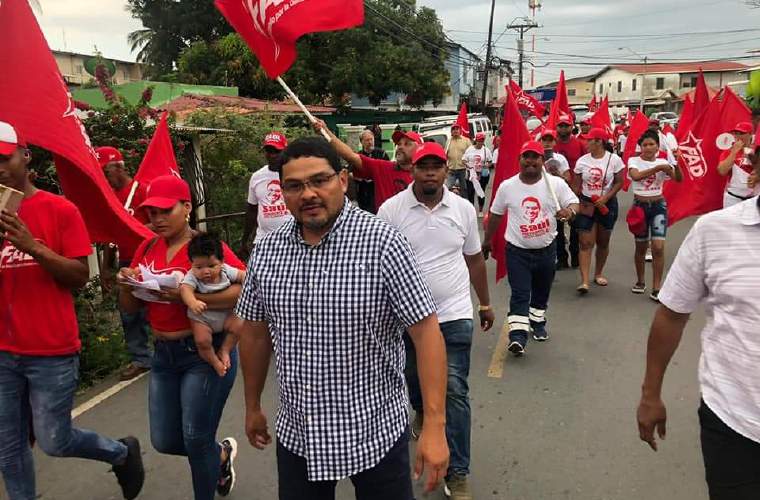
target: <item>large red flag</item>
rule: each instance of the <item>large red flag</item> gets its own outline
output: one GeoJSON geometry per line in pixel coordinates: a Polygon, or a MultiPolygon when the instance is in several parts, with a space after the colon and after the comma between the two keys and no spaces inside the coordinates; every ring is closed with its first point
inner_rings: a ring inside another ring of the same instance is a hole
{"type": "Polygon", "coordinates": [[[649,127],[649,121],[644,113],[636,113],[630,124],[628,135],[626,139],[626,145],[623,154],[623,161],[625,166],[624,175],[624,191],[629,191],[631,180],[628,175],[628,160],[635,155],[638,141],[643,134],[649,127]]]}
{"type": "Polygon", "coordinates": [[[464,137],[470,137],[469,125],[468,116],[468,111],[466,102],[462,102],[457,119],[454,123],[455,124],[460,126],[461,132],[464,137]]]}
{"type": "Polygon", "coordinates": [[[29,143],[44,148],[54,154],[57,172],[64,193],[80,210],[86,223],[91,240],[97,242],[115,242],[122,248],[131,251],[153,234],[129,214],[119,202],[99,166],[89,138],[76,113],[75,106],[27,0],[2,0],[0,4],[0,31],[3,40],[0,58],[0,120],[11,123],[29,143]]]}
{"type": "Polygon", "coordinates": [[[560,113],[565,113],[570,114],[571,112],[569,104],[564,71],[565,70],[561,70],[560,76],[557,88],[555,99],[556,104],[558,109],[560,113]]]}
{"type": "Polygon", "coordinates": [[[595,112],[598,108],[599,104],[597,100],[596,95],[593,95],[591,102],[590,100],[587,106],[588,106],[588,111],[592,113],[595,112]]]}
{"type": "MultiPolygon", "coordinates": [[[[515,98],[512,92],[508,89],[504,108],[501,135],[502,139],[499,148],[498,160],[495,169],[491,204],[497,192],[498,188],[503,181],[519,173],[519,152],[523,144],[531,138],[520,112],[515,98]]],[[[497,282],[506,276],[506,244],[504,236],[507,224],[507,215],[506,213],[498,230],[492,237],[492,253],[497,263],[496,278],[497,282]]]]}
{"type": "Polygon", "coordinates": [[[296,42],[303,34],[352,28],[364,23],[364,5],[362,0],[215,0],[215,5],[227,20],[242,37],[258,58],[267,75],[273,79],[287,71],[296,59],[296,42]]]}
{"type": "Polygon", "coordinates": [[[727,178],[719,175],[717,168],[721,151],[718,146],[718,137],[728,132],[738,121],[748,121],[752,118],[749,109],[730,89],[724,89],[723,93],[715,96],[705,111],[698,117],[693,126],[679,146],[679,164],[684,176],[682,183],[667,182],[663,191],[669,205],[669,225],[692,215],[700,215],[723,207],[723,194],[727,178]]]}
{"type": "Polygon", "coordinates": [[[600,128],[606,131],[611,139],[613,130],[609,109],[608,97],[605,96],[601,101],[596,112],[593,115],[590,120],[592,127],[596,128],[600,128]]]}
{"type": "Polygon", "coordinates": [[[692,100],[687,96],[684,100],[683,108],[678,122],[677,129],[675,134],[676,138],[679,143],[686,138],[686,136],[691,128],[694,118],[694,105],[692,100]]]}
{"type": "Polygon", "coordinates": [[[167,120],[167,112],[164,112],[161,117],[157,125],[153,136],[142,161],[134,178],[138,182],[146,186],[156,177],[168,175],[173,175],[180,177],[180,170],[177,164],[169,131],[167,120]]]}
{"type": "Polygon", "coordinates": [[[509,80],[509,89],[514,93],[519,109],[527,111],[534,116],[542,120],[545,113],[545,107],[534,97],[525,93],[518,83],[513,80],[509,80]]]}
{"type": "Polygon", "coordinates": [[[693,111],[694,119],[696,119],[706,110],[710,103],[709,93],[706,84],[702,70],[700,69],[697,81],[694,98],[694,109],[693,111]]]}

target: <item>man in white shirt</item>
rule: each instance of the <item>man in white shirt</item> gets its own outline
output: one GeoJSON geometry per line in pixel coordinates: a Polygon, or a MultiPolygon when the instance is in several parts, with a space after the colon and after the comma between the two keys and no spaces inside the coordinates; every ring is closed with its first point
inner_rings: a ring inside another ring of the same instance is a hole
{"type": "Polygon", "coordinates": [[[271,132],[266,135],[263,145],[264,154],[267,159],[267,164],[252,174],[249,182],[247,202],[247,211],[240,253],[247,256],[250,251],[249,237],[255,231],[254,245],[262,238],[276,229],[291,218],[282,195],[278,170],[280,155],[287,145],[287,138],[279,132],[271,132]]]}
{"type": "Polygon", "coordinates": [[[532,330],[534,341],[544,341],[548,339],[545,314],[555,273],[556,253],[557,219],[567,221],[577,213],[579,200],[564,180],[551,175],[543,176],[544,148],[537,141],[529,141],[522,146],[520,156],[520,173],[502,182],[491,204],[488,226],[484,236],[483,250],[486,257],[490,254],[492,237],[499,227],[504,214],[509,211],[505,237],[507,244],[506,256],[509,282],[511,290],[510,307],[507,319],[510,327],[510,342],[507,349],[518,357],[524,354],[529,334],[532,330]],[[555,202],[549,188],[549,182],[556,196],[559,206],[555,202]]]}
{"type": "Polygon", "coordinates": [[[562,178],[569,183],[570,179],[570,169],[569,162],[563,154],[553,151],[556,144],[557,134],[555,130],[549,129],[545,129],[542,133],[540,139],[542,145],[544,149],[544,164],[548,173],[562,178]]]}
{"type": "MultiPolygon", "coordinates": [[[[702,400],[699,410],[702,450],[708,487],[711,500],[747,500],[760,498],[760,378],[757,373],[760,362],[760,302],[756,299],[760,286],[760,203],[757,196],[729,208],[704,215],[695,224],[682,244],[659,296],[661,304],[652,323],[648,344],[647,363],[641,398],[637,414],[640,437],[656,451],[655,427],[661,439],[665,437],[666,411],[661,395],[663,380],[669,362],[679,344],[685,325],[700,303],[704,303],[709,320],[701,333],[702,353],[699,365],[699,377],[702,400]]],[[[754,167],[756,172],[760,171],[760,157],[755,150],[754,167]]]]}
{"type": "Polygon", "coordinates": [[[485,133],[478,133],[475,137],[475,144],[467,148],[462,158],[462,162],[465,166],[467,170],[467,176],[468,200],[474,205],[477,196],[481,213],[485,204],[485,189],[489,181],[493,162],[492,152],[484,145],[485,141],[485,133]]]}
{"type": "MultiPolygon", "coordinates": [[[[479,297],[479,316],[481,327],[486,331],[493,325],[494,317],[490,304],[485,261],[482,254],[475,209],[468,201],[450,192],[445,186],[448,174],[446,152],[438,143],[430,142],[420,147],[413,156],[413,183],[406,189],[387,200],[379,209],[378,216],[399,230],[410,243],[436,304],[436,312],[446,345],[448,366],[446,433],[450,451],[450,463],[446,478],[447,495],[458,500],[472,499],[467,482],[470,458],[470,431],[471,415],[468,392],[468,379],[473,331],[473,311],[470,294],[470,282],[479,297]]],[[[407,362],[405,371],[411,402],[416,414],[412,427],[412,438],[418,437],[423,422],[422,399],[416,367],[416,355],[412,343],[406,338],[407,362]]]]}

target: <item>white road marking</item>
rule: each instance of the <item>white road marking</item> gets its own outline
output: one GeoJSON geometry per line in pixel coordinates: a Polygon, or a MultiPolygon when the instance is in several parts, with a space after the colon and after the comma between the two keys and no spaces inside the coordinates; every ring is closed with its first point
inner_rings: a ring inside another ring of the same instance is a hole
{"type": "Polygon", "coordinates": [[[107,399],[113,396],[139,380],[150,372],[145,372],[130,380],[123,381],[98,394],[92,398],[73,409],[71,413],[72,419],[74,419],[95,407],[107,399]]]}
{"type": "Polygon", "coordinates": [[[507,357],[506,354],[506,348],[509,336],[509,324],[505,321],[499,337],[493,352],[487,375],[491,378],[502,378],[504,365],[507,357]]]}

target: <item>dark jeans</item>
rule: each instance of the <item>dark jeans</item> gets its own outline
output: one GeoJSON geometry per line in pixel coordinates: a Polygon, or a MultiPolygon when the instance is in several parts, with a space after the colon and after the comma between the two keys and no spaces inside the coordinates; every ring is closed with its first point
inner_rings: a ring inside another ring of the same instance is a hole
{"type": "Polygon", "coordinates": [[[464,198],[468,199],[467,172],[467,168],[463,168],[458,170],[450,170],[448,175],[447,186],[449,189],[456,184],[458,184],[460,190],[459,195],[464,198]]]}
{"type": "MultiPolygon", "coordinates": [[[[183,456],[187,456],[191,470],[195,500],[213,500],[220,472],[220,446],[216,440],[217,429],[229,393],[234,383],[237,367],[237,350],[231,353],[231,367],[225,377],[219,377],[211,366],[198,356],[193,340],[189,337],[178,341],[156,341],[152,366],[149,395],[150,434],[153,447],[160,453],[183,456]]],[[[215,350],[221,346],[224,335],[219,333],[213,337],[215,350]]]]}
{"type": "MultiPolygon", "coordinates": [[[[134,364],[141,367],[150,367],[152,355],[150,347],[149,334],[149,329],[145,314],[145,310],[142,309],[136,313],[127,313],[120,310],[120,314],[126,346],[129,353],[134,364]]],[[[130,261],[119,261],[119,268],[130,266],[130,261]]]]}
{"type": "Polygon", "coordinates": [[[760,496],[760,444],[741,435],[730,428],[702,401],[698,412],[701,428],[701,443],[707,482],[711,500],[757,500],[760,496]]]}
{"type": "MultiPolygon", "coordinates": [[[[486,177],[483,177],[482,174],[479,178],[479,182],[484,193],[485,193],[486,187],[487,187],[490,180],[490,175],[486,177]]],[[[486,197],[478,197],[478,200],[479,208],[481,211],[484,209],[486,197]]]]}
{"type": "MultiPolygon", "coordinates": [[[[465,319],[441,323],[440,327],[446,345],[448,368],[446,407],[446,432],[450,453],[450,462],[447,474],[469,475],[470,461],[471,406],[470,408],[468,379],[470,364],[470,355],[473,333],[473,321],[465,319]]],[[[416,412],[423,412],[423,403],[417,369],[416,352],[412,343],[407,334],[405,334],[406,359],[405,376],[409,390],[411,405],[416,412]]]]}
{"type": "MultiPolygon", "coordinates": [[[[413,500],[413,495],[409,457],[409,430],[407,429],[380,462],[372,468],[358,473],[350,477],[355,489],[356,500],[413,500]]],[[[307,465],[305,459],[291,452],[277,441],[278,488],[279,487],[279,500],[334,500],[337,481],[308,481],[307,476],[307,465]]]]}
{"type": "Polygon", "coordinates": [[[36,499],[34,466],[30,445],[30,426],[33,426],[36,441],[45,454],[57,457],[72,457],[96,460],[112,464],[121,463],[126,458],[127,448],[122,443],[99,435],[91,431],[72,427],[71,411],[78,382],[79,359],[77,355],[45,357],[15,355],[0,351],[0,466],[9,500],[32,500],[36,499]]]}
{"type": "Polygon", "coordinates": [[[556,239],[557,249],[557,257],[559,262],[568,263],[568,259],[573,263],[578,263],[579,241],[579,237],[575,228],[572,224],[568,224],[568,229],[570,234],[569,239],[569,248],[567,244],[568,239],[565,233],[565,223],[558,221],[557,224],[557,228],[558,234],[556,239]]]}
{"type": "Polygon", "coordinates": [[[506,251],[507,274],[509,285],[511,289],[510,308],[508,315],[508,321],[510,329],[510,341],[518,341],[524,346],[527,342],[530,329],[544,328],[546,323],[545,314],[555,273],[556,253],[556,245],[553,241],[549,246],[542,249],[533,250],[523,249],[508,243],[506,251]]]}

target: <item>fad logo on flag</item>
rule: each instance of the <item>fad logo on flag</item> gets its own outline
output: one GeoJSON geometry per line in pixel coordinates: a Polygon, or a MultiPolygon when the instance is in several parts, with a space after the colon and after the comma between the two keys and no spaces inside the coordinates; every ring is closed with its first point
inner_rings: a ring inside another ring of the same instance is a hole
{"type": "Polygon", "coordinates": [[[679,145],[679,149],[680,157],[684,164],[690,177],[693,179],[704,177],[707,171],[705,158],[703,154],[702,145],[703,140],[697,138],[690,130],[685,141],[679,145]]]}
{"type": "Polygon", "coordinates": [[[272,42],[275,49],[274,58],[276,61],[279,57],[280,47],[273,34],[273,27],[282,15],[289,9],[292,4],[301,2],[304,0],[291,0],[284,6],[280,9],[274,11],[271,15],[267,15],[267,11],[271,8],[277,8],[288,0],[243,0],[243,7],[250,16],[256,30],[263,36],[269,38],[272,42]]]}

